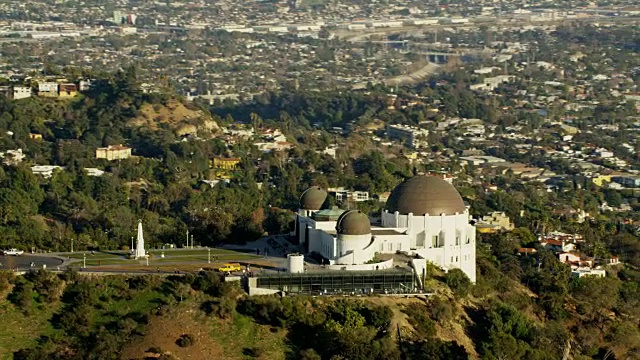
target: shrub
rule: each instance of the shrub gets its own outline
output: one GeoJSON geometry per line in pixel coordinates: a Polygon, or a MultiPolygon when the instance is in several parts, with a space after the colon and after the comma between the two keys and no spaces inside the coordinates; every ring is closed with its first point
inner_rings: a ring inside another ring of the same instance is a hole
{"type": "Polygon", "coordinates": [[[195,343],[195,338],[190,334],[183,334],[176,340],[176,344],[181,347],[185,348],[191,346],[195,343]]]}
{"type": "Polygon", "coordinates": [[[321,356],[314,350],[310,348],[300,351],[299,358],[301,360],[321,360],[321,356]]]}
{"type": "Polygon", "coordinates": [[[416,332],[420,337],[431,338],[436,334],[435,323],[429,316],[428,312],[425,306],[421,304],[411,304],[403,310],[408,316],[409,323],[412,325],[416,332]]]}
{"type": "Polygon", "coordinates": [[[430,299],[430,303],[431,315],[437,322],[443,323],[449,321],[453,316],[454,311],[453,310],[452,303],[446,299],[439,297],[435,296],[430,299]]]}
{"type": "Polygon", "coordinates": [[[231,298],[225,297],[206,302],[202,304],[201,309],[209,315],[214,315],[221,319],[228,318],[232,316],[236,306],[236,301],[231,298]]]}
{"type": "Polygon", "coordinates": [[[27,314],[31,311],[33,303],[33,284],[29,282],[21,281],[14,288],[12,292],[9,296],[9,300],[17,307],[25,313],[27,314]]]}
{"type": "Polygon", "coordinates": [[[39,297],[38,300],[42,302],[51,303],[60,299],[64,290],[65,283],[55,274],[41,269],[34,272],[30,272],[25,275],[25,278],[33,284],[33,288],[39,297]]]}
{"type": "Polygon", "coordinates": [[[14,276],[12,272],[8,271],[0,271],[0,292],[6,291],[10,287],[11,283],[14,279],[14,276]]]}
{"type": "Polygon", "coordinates": [[[161,348],[154,346],[146,350],[146,352],[156,354],[162,354],[163,352],[161,348]]]}
{"type": "Polygon", "coordinates": [[[262,349],[257,347],[253,347],[251,348],[247,348],[243,349],[243,354],[250,357],[257,358],[261,357],[263,354],[264,353],[262,349]]]}
{"type": "Polygon", "coordinates": [[[445,275],[445,282],[457,297],[466,297],[471,287],[471,281],[462,270],[458,269],[450,269],[445,275]]]}

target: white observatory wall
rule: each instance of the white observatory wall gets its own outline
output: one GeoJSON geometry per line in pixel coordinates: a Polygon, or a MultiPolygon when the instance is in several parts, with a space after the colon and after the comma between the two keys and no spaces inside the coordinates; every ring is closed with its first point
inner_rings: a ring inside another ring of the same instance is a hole
{"type": "Polygon", "coordinates": [[[460,268],[475,284],[476,278],[476,266],[475,262],[476,258],[475,227],[469,224],[468,214],[465,213],[454,215],[414,217],[414,223],[421,221],[424,225],[425,242],[424,247],[419,247],[415,252],[426,259],[446,270],[454,268],[460,268]],[[438,243],[443,246],[433,246],[433,236],[438,236],[438,243]]]}
{"type": "Polygon", "coordinates": [[[357,235],[353,235],[339,234],[337,242],[337,258],[335,262],[347,264],[361,264],[370,260],[373,259],[375,249],[372,247],[368,247],[371,242],[371,234],[357,235]]]}

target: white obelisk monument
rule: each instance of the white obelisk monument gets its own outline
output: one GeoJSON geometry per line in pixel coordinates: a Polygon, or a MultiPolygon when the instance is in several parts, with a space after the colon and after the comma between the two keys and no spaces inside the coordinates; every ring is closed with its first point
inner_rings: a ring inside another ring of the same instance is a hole
{"type": "Polygon", "coordinates": [[[143,231],[142,224],[142,220],[139,220],[138,227],[137,238],[137,242],[135,252],[135,258],[144,258],[147,256],[145,251],[144,244],[143,231]]]}

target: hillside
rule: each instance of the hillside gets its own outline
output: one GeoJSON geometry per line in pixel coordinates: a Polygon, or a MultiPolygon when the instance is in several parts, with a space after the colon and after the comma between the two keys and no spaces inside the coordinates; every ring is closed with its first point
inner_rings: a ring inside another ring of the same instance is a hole
{"type": "Polygon", "coordinates": [[[258,348],[262,354],[261,358],[278,360],[285,359],[285,332],[271,332],[269,326],[257,324],[247,317],[239,314],[234,315],[232,319],[217,319],[209,317],[200,309],[197,301],[190,300],[160,316],[152,317],[145,331],[145,335],[135,340],[125,347],[122,353],[121,359],[139,359],[156,354],[169,354],[177,359],[191,359],[198,360],[221,359],[237,360],[246,358],[246,354],[258,348]],[[179,346],[175,341],[185,334],[190,334],[194,336],[193,344],[186,347],[179,346]]]}
{"type": "Polygon", "coordinates": [[[154,130],[161,128],[167,128],[173,131],[177,136],[196,135],[203,137],[209,137],[219,131],[219,126],[212,118],[201,110],[185,104],[175,99],[170,99],[164,105],[144,103],[139,110],[140,115],[131,120],[130,124],[134,127],[145,127],[154,130]]]}
{"type": "Polygon", "coordinates": [[[563,267],[548,269],[543,266],[532,274],[527,286],[515,280],[512,272],[500,272],[480,250],[478,283],[473,286],[461,270],[453,269],[446,273],[431,266],[426,284],[433,296],[402,297],[248,296],[235,283],[224,282],[218,273],[204,272],[182,276],[81,276],[72,272],[57,275],[40,270],[15,279],[10,273],[0,273],[2,297],[0,310],[8,325],[0,335],[0,354],[8,359],[13,351],[16,359],[149,359],[253,359],[274,360],[297,359],[409,360],[518,359],[558,360],[567,352],[567,360],[602,359],[607,353],[610,359],[639,359],[640,335],[637,329],[640,293],[636,283],[614,277],[570,279],[560,277],[563,267]],[[565,291],[562,299],[557,295],[565,291]]]}

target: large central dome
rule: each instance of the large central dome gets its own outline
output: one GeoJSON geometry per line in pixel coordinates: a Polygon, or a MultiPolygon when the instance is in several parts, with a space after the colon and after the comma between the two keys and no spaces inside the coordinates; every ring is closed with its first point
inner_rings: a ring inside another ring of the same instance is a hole
{"type": "Polygon", "coordinates": [[[405,215],[411,213],[417,216],[421,216],[428,214],[432,216],[461,214],[465,212],[465,206],[462,198],[454,186],[439,177],[431,176],[417,176],[406,180],[397,186],[391,193],[386,204],[385,209],[392,213],[397,211],[401,214],[405,215]]]}

